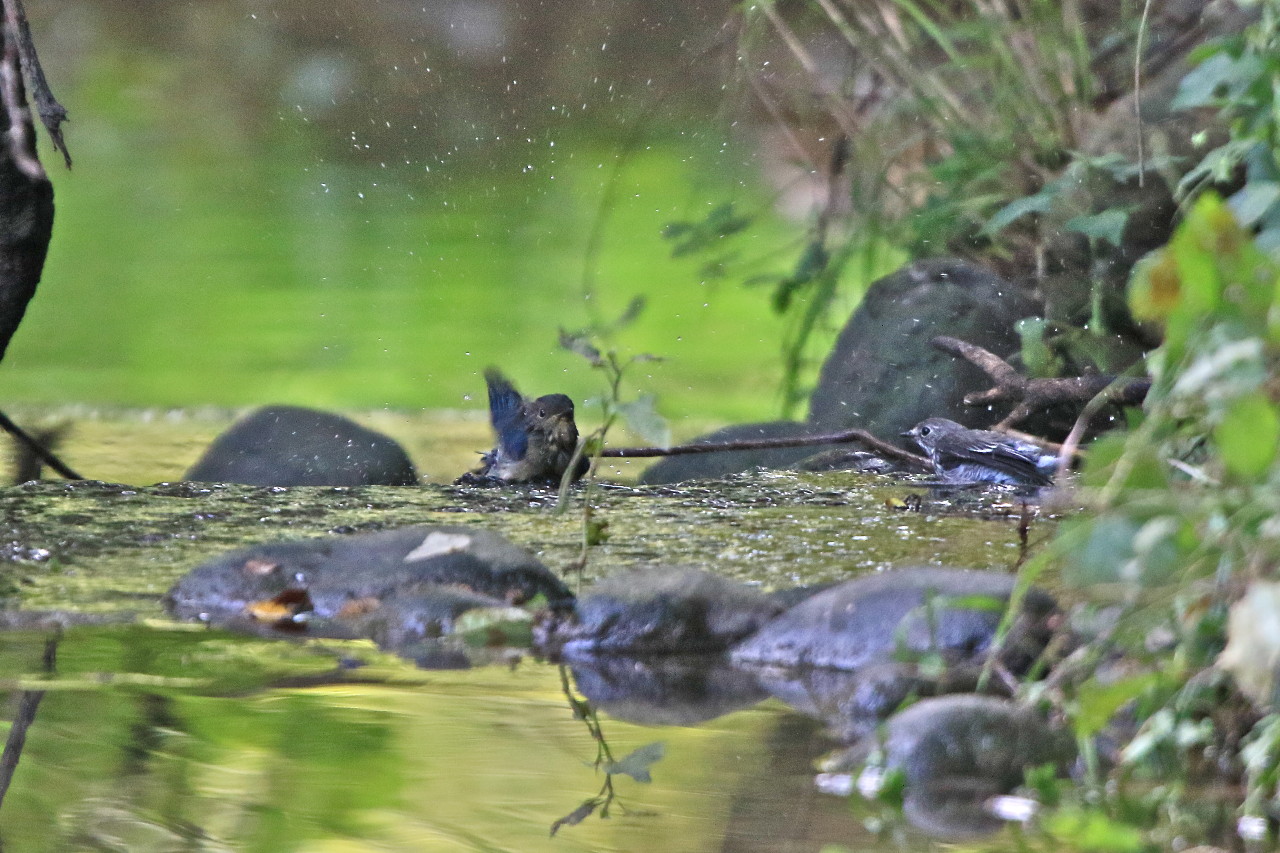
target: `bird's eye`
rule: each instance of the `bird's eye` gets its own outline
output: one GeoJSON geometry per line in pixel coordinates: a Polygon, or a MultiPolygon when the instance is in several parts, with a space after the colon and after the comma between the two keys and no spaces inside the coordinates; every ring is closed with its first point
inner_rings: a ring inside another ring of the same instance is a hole
{"type": "Polygon", "coordinates": [[[932,431],[932,427],[925,426],[920,428],[920,436],[928,436],[932,431]]]}
{"type": "Polygon", "coordinates": [[[544,408],[540,408],[538,412],[538,417],[543,418],[547,417],[546,416],[546,411],[544,408]]]}

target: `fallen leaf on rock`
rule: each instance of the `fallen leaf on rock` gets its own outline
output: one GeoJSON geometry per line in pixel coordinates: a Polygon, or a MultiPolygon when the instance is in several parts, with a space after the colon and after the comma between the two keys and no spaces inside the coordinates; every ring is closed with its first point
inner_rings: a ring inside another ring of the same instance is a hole
{"type": "Polygon", "coordinates": [[[300,628],[308,613],[313,610],[313,604],[306,589],[286,589],[273,598],[249,603],[246,607],[247,614],[258,621],[268,623],[280,628],[300,628]]]}
{"type": "Polygon", "coordinates": [[[245,574],[253,576],[264,576],[280,568],[280,563],[259,558],[249,558],[244,564],[242,569],[245,574]]]}
{"type": "Polygon", "coordinates": [[[377,597],[368,596],[360,598],[353,599],[346,602],[336,614],[338,618],[352,618],[370,613],[381,607],[382,602],[377,597]]]}
{"type": "Polygon", "coordinates": [[[404,562],[412,562],[446,554],[466,551],[472,541],[471,537],[463,534],[451,534],[434,531],[427,535],[420,545],[404,557],[404,562]]]}

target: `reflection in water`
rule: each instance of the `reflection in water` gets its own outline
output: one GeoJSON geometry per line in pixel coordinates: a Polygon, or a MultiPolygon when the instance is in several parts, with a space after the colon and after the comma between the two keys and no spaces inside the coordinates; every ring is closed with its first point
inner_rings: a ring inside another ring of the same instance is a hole
{"type": "MultiPolygon", "coordinates": [[[[566,705],[557,668],[540,664],[425,673],[358,643],[272,643],[208,632],[80,628],[69,631],[59,650],[59,680],[50,686],[0,818],[0,837],[7,851],[218,849],[285,851],[341,842],[407,850],[701,851],[720,848],[728,836],[756,834],[772,823],[777,839],[793,833],[794,803],[804,801],[815,817],[808,838],[844,842],[862,833],[844,801],[813,797],[811,761],[820,747],[813,724],[766,706],[742,710],[692,726],[639,727],[602,714],[600,724],[617,763],[658,740],[667,745],[648,785],[617,777],[625,808],[548,836],[549,825],[598,788],[602,780],[590,763],[597,744],[566,705]],[[267,680],[333,668],[334,653],[366,663],[340,675],[369,678],[371,683],[334,683],[301,689],[252,689],[246,679],[249,663],[270,664],[267,680]],[[754,820],[749,833],[734,826],[754,820]]],[[[8,634],[0,648],[0,670],[9,684],[39,658],[43,638],[8,634]]]]}
{"type": "MultiPolygon", "coordinates": [[[[10,786],[24,749],[28,730],[35,719],[38,708],[45,695],[45,691],[28,689],[20,692],[14,716],[3,750],[0,754],[0,804],[2,804],[10,786]]],[[[43,672],[47,675],[53,675],[56,665],[57,637],[48,639],[45,643],[42,664],[43,672]]]]}

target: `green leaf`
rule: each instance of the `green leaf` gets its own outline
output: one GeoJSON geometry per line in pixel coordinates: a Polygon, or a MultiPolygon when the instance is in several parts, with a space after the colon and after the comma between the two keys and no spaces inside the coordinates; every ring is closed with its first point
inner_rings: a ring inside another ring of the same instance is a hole
{"type": "Polygon", "coordinates": [[[1242,225],[1249,227],[1259,222],[1280,199],[1280,182],[1272,181],[1251,181],[1229,198],[1227,202],[1230,208],[1242,225]]]}
{"type": "Polygon", "coordinates": [[[1266,395],[1258,392],[1234,401],[1230,406],[1214,431],[1214,436],[1225,465],[1234,474],[1245,479],[1258,479],[1273,466],[1280,441],[1280,416],[1266,395]]]}
{"type": "Polygon", "coordinates": [[[668,422],[657,412],[655,395],[644,395],[633,401],[618,404],[617,411],[629,430],[651,444],[662,447],[670,446],[671,434],[668,422]]]}
{"type": "Polygon", "coordinates": [[[1095,584],[1120,582],[1129,573],[1125,566],[1133,561],[1133,541],[1139,530],[1139,523],[1122,516],[1103,516],[1093,520],[1080,520],[1064,526],[1060,542],[1066,546],[1067,534],[1073,534],[1070,540],[1074,546],[1066,549],[1063,579],[1071,586],[1087,588],[1095,584]]]}
{"type": "Polygon", "coordinates": [[[1137,853],[1146,849],[1142,831],[1137,827],[1114,820],[1099,810],[1080,811],[1064,809],[1047,816],[1042,824],[1046,833],[1061,840],[1064,848],[1099,853],[1137,853]]]}
{"type": "Polygon", "coordinates": [[[585,358],[594,366],[601,366],[604,362],[600,350],[591,343],[589,334],[584,332],[571,333],[561,328],[559,335],[559,342],[561,347],[585,358]]]}
{"type": "Polygon", "coordinates": [[[1015,329],[1021,340],[1020,354],[1027,373],[1033,377],[1042,378],[1058,376],[1058,369],[1061,365],[1061,361],[1047,343],[1046,331],[1052,326],[1046,319],[1038,317],[1029,317],[1018,321],[1015,325],[1015,329]]]}
{"type": "Polygon", "coordinates": [[[649,770],[651,766],[664,757],[665,751],[665,742],[658,741],[638,748],[617,762],[606,763],[603,768],[606,773],[626,775],[642,783],[652,782],[649,770]]]}
{"type": "Polygon", "coordinates": [[[1067,229],[1083,234],[1093,240],[1105,240],[1118,248],[1121,244],[1123,232],[1129,217],[1129,211],[1117,208],[1110,208],[1095,214],[1073,217],[1064,224],[1067,229]]]}
{"type": "Polygon", "coordinates": [[[984,236],[992,236],[998,233],[1023,216],[1034,213],[1040,214],[1048,211],[1060,193],[1056,188],[1052,191],[1047,187],[1038,193],[1018,199],[1006,205],[991,217],[979,232],[984,236]]]}
{"type": "Polygon", "coordinates": [[[1081,738],[1089,738],[1103,730],[1121,708],[1144,694],[1160,682],[1159,673],[1150,672],[1126,678],[1110,683],[1104,683],[1096,679],[1088,680],[1080,686],[1077,697],[1077,708],[1073,721],[1076,735],[1081,738]]]}
{"type": "Polygon", "coordinates": [[[647,304],[646,296],[640,295],[636,295],[629,303],[622,313],[610,326],[610,332],[615,332],[633,324],[637,318],[641,315],[647,304]]]}
{"type": "Polygon", "coordinates": [[[454,623],[454,634],[472,647],[490,647],[499,645],[525,647],[532,645],[532,615],[523,609],[513,607],[495,608],[476,608],[465,612],[457,617],[454,623]]]}
{"type": "Polygon", "coordinates": [[[1237,58],[1221,51],[1209,57],[1184,76],[1179,85],[1178,91],[1170,105],[1172,110],[1182,110],[1222,104],[1223,100],[1237,97],[1245,93],[1266,70],[1261,59],[1255,54],[1246,54],[1237,58]]]}

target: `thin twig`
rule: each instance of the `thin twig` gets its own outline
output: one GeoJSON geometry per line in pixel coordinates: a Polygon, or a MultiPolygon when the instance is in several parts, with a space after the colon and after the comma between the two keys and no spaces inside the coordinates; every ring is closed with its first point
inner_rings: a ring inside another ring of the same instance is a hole
{"type": "Polygon", "coordinates": [[[1135,116],[1137,124],[1137,152],[1138,182],[1139,188],[1144,187],[1145,165],[1144,139],[1141,94],[1141,80],[1142,48],[1151,4],[1151,0],[1145,1],[1136,39],[1134,63],[1134,100],[1135,116]]]}
{"type": "Polygon", "coordinates": [[[1114,387],[1122,379],[1118,378],[1109,385],[1101,390],[1086,403],[1080,414],[1075,421],[1062,446],[1062,452],[1059,456],[1056,477],[1062,477],[1074,456],[1089,424],[1101,408],[1113,399],[1114,387]]]}
{"type": "Polygon", "coordinates": [[[1151,387],[1149,379],[1094,375],[1058,378],[1029,378],[1021,374],[1005,360],[983,348],[948,336],[932,338],[931,343],[935,348],[964,358],[987,374],[997,384],[991,389],[966,395],[964,401],[966,405],[974,406],[1009,401],[1016,403],[1013,409],[994,429],[1004,429],[1029,417],[1035,412],[1053,405],[1067,403],[1086,404],[1099,394],[1106,394],[1105,401],[1123,405],[1140,405],[1151,387]]]}
{"type": "MultiPolygon", "coordinates": [[[[3,751],[0,755],[0,804],[2,804],[10,785],[23,751],[28,730],[35,718],[38,707],[45,694],[44,690],[26,690],[21,692],[19,705],[9,732],[3,751]]],[[[53,674],[56,662],[56,652],[59,636],[54,636],[46,641],[42,660],[43,668],[46,674],[53,674]]]]}
{"type": "Polygon", "coordinates": [[[2,412],[0,412],[0,428],[7,432],[28,449],[32,453],[66,479],[81,480],[86,479],[64,463],[53,453],[25,432],[2,412]]]}
{"type": "Polygon", "coordinates": [[[66,167],[71,168],[72,160],[65,143],[61,129],[61,123],[67,119],[67,111],[52,94],[38,57],[26,15],[21,0],[2,0],[3,4],[6,28],[17,47],[21,62],[21,66],[28,83],[40,117],[56,149],[63,155],[66,167]]]}
{"type": "Polygon", "coordinates": [[[889,444],[862,429],[853,429],[842,432],[810,436],[677,445],[665,448],[653,447],[609,448],[602,451],[601,456],[608,458],[638,458],[661,457],[705,453],[809,446],[860,442],[879,453],[907,463],[927,471],[932,470],[931,464],[926,458],[889,444]]]}

